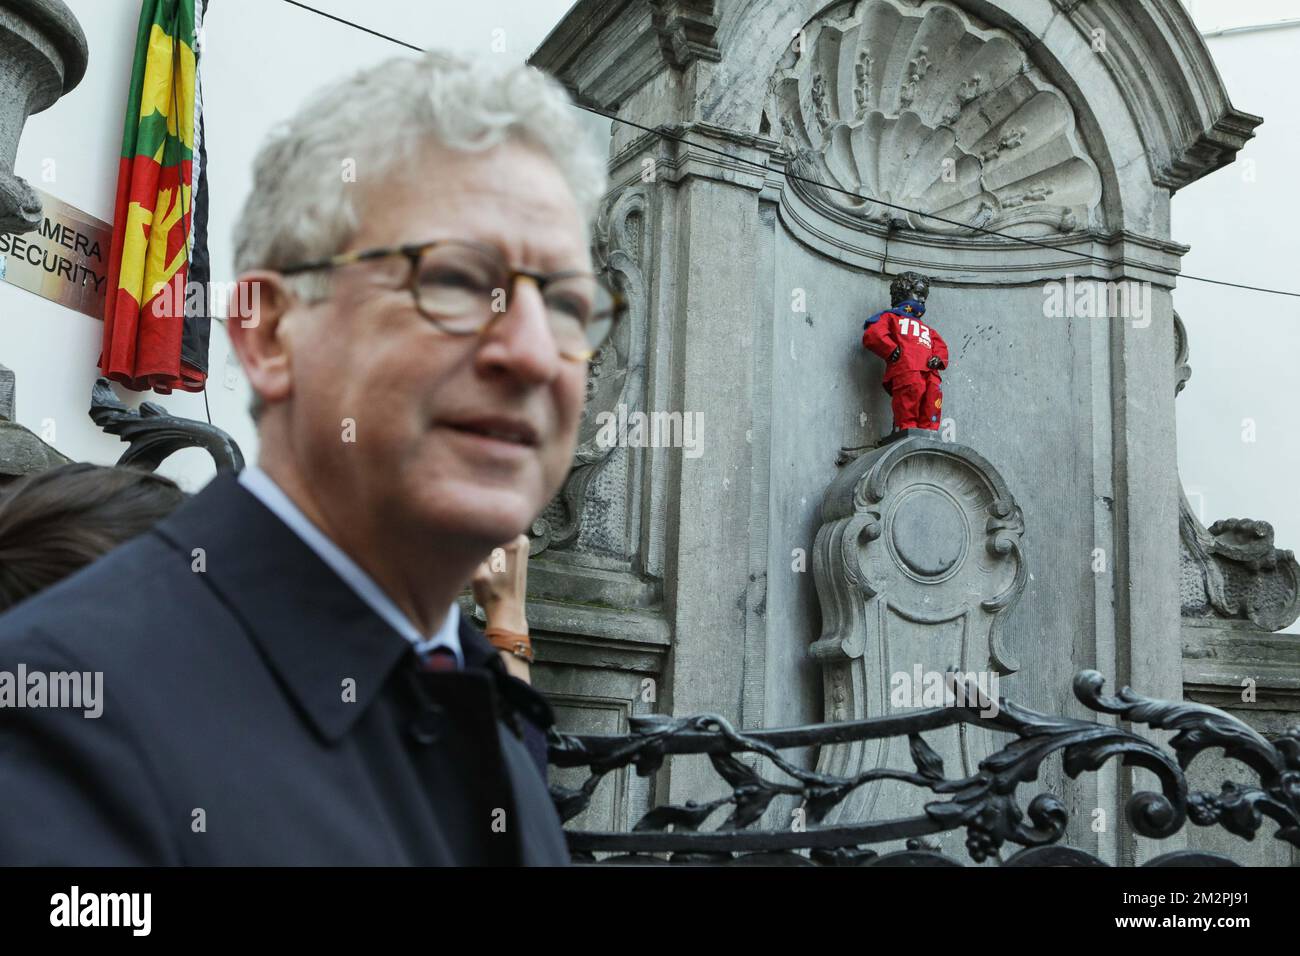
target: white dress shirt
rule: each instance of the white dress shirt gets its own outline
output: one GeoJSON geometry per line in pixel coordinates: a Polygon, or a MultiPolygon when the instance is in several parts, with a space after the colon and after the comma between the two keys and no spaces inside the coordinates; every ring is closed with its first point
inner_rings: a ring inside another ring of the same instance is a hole
{"type": "Polygon", "coordinates": [[[460,610],[456,601],[452,602],[440,629],[431,636],[424,635],[367,573],[313,523],[268,475],[257,466],[247,466],[238,477],[239,483],[280,519],[382,619],[413,645],[422,658],[436,647],[446,647],[454,653],[459,668],[465,665],[458,633],[460,610]]]}

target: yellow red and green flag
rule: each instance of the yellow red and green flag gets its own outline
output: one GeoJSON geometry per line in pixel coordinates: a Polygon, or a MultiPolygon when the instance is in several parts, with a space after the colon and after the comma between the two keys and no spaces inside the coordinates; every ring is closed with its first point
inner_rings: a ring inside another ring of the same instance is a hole
{"type": "Polygon", "coordinates": [[[143,0],[128,98],[118,177],[100,367],[104,375],[133,389],[202,391],[206,380],[209,320],[207,309],[206,203],[202,157],[202,131],[196,48],[205,0],[143,0]],[[193,188],[198,174],[198,196],[193,188]]]}

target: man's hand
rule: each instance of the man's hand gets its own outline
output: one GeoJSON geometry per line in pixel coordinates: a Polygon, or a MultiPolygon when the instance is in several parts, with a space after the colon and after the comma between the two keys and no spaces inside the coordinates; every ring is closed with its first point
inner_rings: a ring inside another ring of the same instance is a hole
{"type": "Polygon", "coordinates": [[[931,356],[928,360],[927,365],[929,368],[938,370],[945,368],[944,364],[938,356],[931,356]]]}
{"type": "Polygon", "coordinates": [[[527,566],[529,551],[529,537],[522,533],[511,542],[494,551],[475,571],[471,583],[475,600],[485,610],[488,624],[520,633],[528,633],[525,609],[527,566]]]}
{"type": "Polygon", "coordinates": [[[891,364],[896,362],[900,359],[902,351],[901,346],[897,346],[891,354],[888,360],[891,364]]]}

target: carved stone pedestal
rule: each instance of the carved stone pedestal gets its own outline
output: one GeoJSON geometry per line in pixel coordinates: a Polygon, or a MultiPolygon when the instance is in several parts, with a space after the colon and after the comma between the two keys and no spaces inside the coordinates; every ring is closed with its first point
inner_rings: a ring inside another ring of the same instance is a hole
{"type": "MultiPolygon", "coordinates": [[[[848,463],[825,493],[813,564],[823,621],[821,637],[811,645],[811,655],[823,665],[825,721],[857,720],[947,702],[942,674],[953,667],[974,680],[996,703],[998,678],[1019,668],[998,639],[998,617],[1019,597],[1028,574],[1019,543],[1024,527],[1020,509],[994,466],[970,448],[938,439],[936,432],[910,431],[848,463]]],[[[882,766],[910,772],[915,768],[903,741],[866,741],[822,748],[817,769],[847,777],[882,766]]],[[[904,817],[916,813],[916,789],[883,782],[867,783],[842,803],[826,822],[904,817]]],[[[997,749],[991,733],[966,725],[937,731],[925,740],[943,759],[948,778],[974,774],[981,759],[997,749]]]]}
{"type": "Polygon", "coordinates": [[[40,224],[41,204],[37,195],[26,182],[13,173],[19,140],[28,116],[48,108],[80,82],[86,70],[88,51],[85,37],[74,15],[61,0],[6,0],[0,7],[0,233],[29,231],[40,224]]]}

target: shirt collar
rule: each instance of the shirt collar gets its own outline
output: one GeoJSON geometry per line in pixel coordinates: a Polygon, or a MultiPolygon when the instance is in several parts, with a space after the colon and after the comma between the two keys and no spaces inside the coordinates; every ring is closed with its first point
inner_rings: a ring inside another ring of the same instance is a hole
{"type": "Polygon", "coordinates": [[[212,592],[257,647],[287,693],[325,741],[332,743],[342,739],[374,700],[404,657],[414,666],[413,649],[338,577],[291,529],[229,474],[219,474],[206,488],[154,527],[153,533],[166,540],[212,592]]]}
{"type": "Polygon", "coordinates": [[[446,647],[454,653],[459,667],[465,667],[465,658],[459,637],[460,623],[460,610],[456,601],[452,602],[441,626],[433,636],[425,636],[379,586],[359,565],[312,522],[267,473],[254,465],[241,471],[238,482],[287,526],[383,620],[414,647],[421,656],[438,647],[446,647]]]}
{"type": "MultiPolygon", "coordinates": [[[[302,538],[229,473],[220,473],[209,485],[154,527],[152,533],[168,542],[188,568],[196,572],[258,649],[288,695],[325,742],[336,743],[350,731],[404,660],[415,665],[412,644],[398,635],[351,587],[339,587],[341,579],[302,538]]],[[[499,654],[465,614],[458,614],[459,640],[468,668],[491,671],[501,694],[543,728],[554,721],[546,701],[528,686],[507,674],[499,654]]]]}

